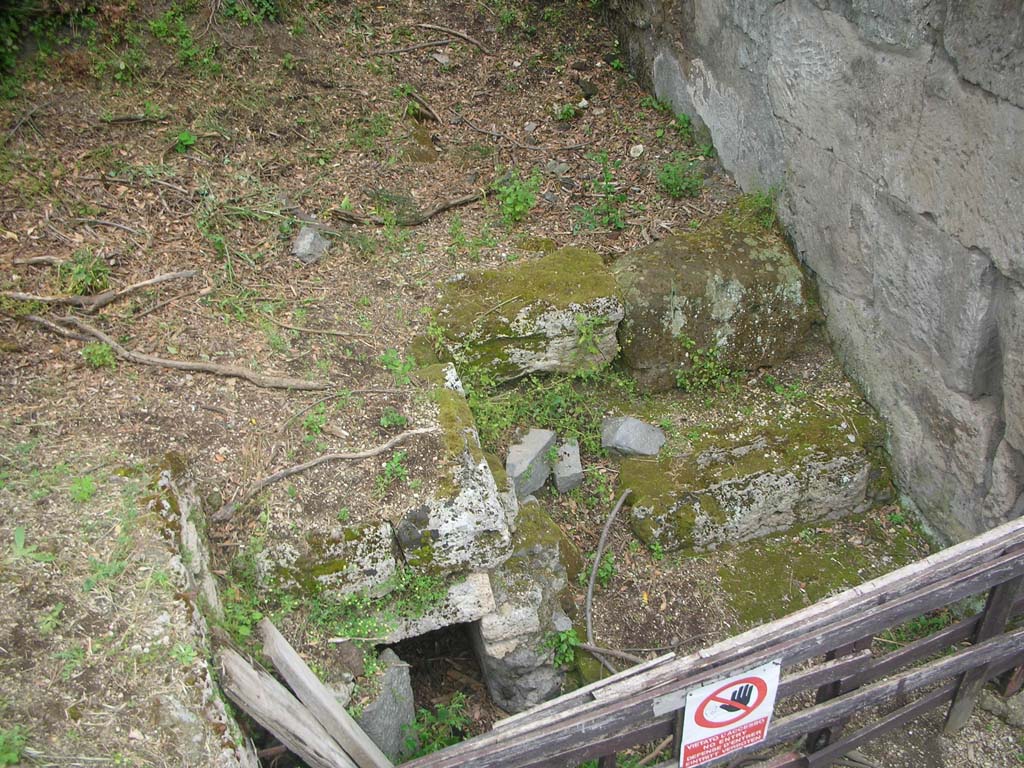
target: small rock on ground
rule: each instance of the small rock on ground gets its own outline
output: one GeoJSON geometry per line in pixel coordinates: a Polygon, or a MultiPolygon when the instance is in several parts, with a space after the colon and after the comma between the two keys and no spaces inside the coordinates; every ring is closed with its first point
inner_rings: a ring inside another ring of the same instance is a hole
{"type": "Polygon", "coordinates": [[[661,429],[631,417],[614,417],[604,419],[602,426],[602,447],[623,455],[656,456],[667,439],[661,429]]]}
{"type": "Polygon", "coordinates": [[[315,227],[307,226],[302,226],[295,238],[292,245],[292,254],[305,265],[309,265],[319,261],[328,250],[330,243],[315,227]]]}
{"type": "Polygon", "coordinates": [[[415,710],[410,669],[391,649],[385,649],[380,656],[380,661],[387,667],[381,685],[381,693],[375,701],[365,707],[358,721],[360,726],[366,733],[391,760],[399,762],[405,753],[405,726],[410,726],[415,720],[415,710]]]}
{"type": "Polygon", "coordinates": [[[559,493],[567,493],[582,484],[584,476],[580,455],[579,444],[577,440],[571,440],[562,444],[558,452],[558,459],[554,469],[554,477],[556,488],[559,493]]]}

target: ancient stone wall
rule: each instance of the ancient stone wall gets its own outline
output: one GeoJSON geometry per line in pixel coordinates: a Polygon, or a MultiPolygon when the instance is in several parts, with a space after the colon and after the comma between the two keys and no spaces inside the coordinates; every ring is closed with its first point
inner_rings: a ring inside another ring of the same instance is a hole
{"type": "Polygon", "coordinates": [[[650,80],[656,95],[702,121],[710,130],[723,164],[746,190],[780,187],[780,216],[794,240],[799,256],[816,273],[832,339],[845,365],[890,426],[892,455],[900,488],[944,537],[961,539],[1024,511],[1024,58],[1024,2],[1012,0],[612,0],[613,21],[634,71],[650,80]]]}

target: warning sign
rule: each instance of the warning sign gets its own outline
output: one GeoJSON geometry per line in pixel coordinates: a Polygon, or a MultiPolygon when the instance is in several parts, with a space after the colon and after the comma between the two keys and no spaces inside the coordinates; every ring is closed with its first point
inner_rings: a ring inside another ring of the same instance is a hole
{"type": "Polygon", "coordinates": [[[687,696],[684,716],[683,743],[680,759],[681,768],[698,766],[733,752],[756,744],[765,738],[775,703],[781,665],[781,661],[773,661],[762,666],[689,692],[687,696]]]}

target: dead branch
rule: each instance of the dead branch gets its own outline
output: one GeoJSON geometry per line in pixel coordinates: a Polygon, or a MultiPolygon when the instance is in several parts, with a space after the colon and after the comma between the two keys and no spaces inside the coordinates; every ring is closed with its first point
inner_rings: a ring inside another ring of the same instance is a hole
{"type": "MultiPolygon", "coordinates": [[[[489,186],[481,191],[442,201],[427,209],[397,219],[395,223],[401,226],[417,226],[450,209],[470,204],[486,198],[496,192],[489,186]]],[[[384,226],[386,223],[383,218],[376,216],[364,216],[347,211],[335,209],[330,212],[337,218],[346,223],[356,225],[367,225],[384,226]]]]}
{"type": "Polygon", "coordinates": [[[411,99],[424,110],[427,116],[435,122],[441,123],[442,121],[436,112],[424,98],[415,92],[411,92],[408,97],[411,99]]]}
{"type": "Polygon", "coordinates": [[[73,332],[61,327],[55,323],[45,318],[31,314],[24,316],[24,319],[40,325],[54,333],[63,337],[85,342],[89,342],[93,339],[86,335],[73,332]]]}
{"type": "MultiPolygon", "coordinates": [[[[593,646],[594,642],[592,623],[592,607],[594,590],[601,559],[611,527],[617,515],[628,497],[632,493],[632,489],[625,489],[620,496],[616,504],[609,515],[602,532],[591,569],[585,603],[586,643],[593,646]]],[[[618,671],[599,653],[591,652],[613,675],[618,671]]]]}
{"type": "Polygon", "coordinates": [[[580,642],[575,645],[582,650],[595,654],[600,654],[621,659],[636,664],[640,664],[644,663],[644,659],[623,651],[603,647],[584,642],[580,642]]]}
{"type": "Polygon", "coordinates": [[[72,220],[72,223],[89,225],[102,226],[119,229],[141,237],[144,233],[138,230],[120,223],[101,219],[87,218],[77,218],[72,220]]]}
{"type": "Polygon", "coordinates": [[[448,34],[453,35],[473,45],[486,55],[490,55],[492,52],[477,40],[465,33],[457,30],[437,25],[425,23],[416,24],[417,27],[434,31],[442,32],[448,34]]]}
{"type": "Polygon", "coordinates": [[[17,258],[12,260],[12,264],[19,265],[38,265],[59,266],[66,262],[58,257],[48,256],[38,256],[27,258],[17,258]]]}
{"type": "Polygon", "coordinates": [[[406,47],[394,49],[370,51],[369,55],[375,56],[394,55],[409,52],[428,47],[442,47],[456,42],[456,39],[443,39],[441,40],[429,41],[411,45],[406,47]]]}
{"type": "Polygon", "coordinates": [[[101,118],[101,123],[110,125],[115,124],[148,124],[163,123],[167,122],[166,118],[158,118],[145,115],[130,114],[118,115],[105,118],[101,118]]]}
{"type": "Polygon", "coordinates": [[[466,123],[471,129],[482,134],[505,140],[517,147],[522,149],[540,151],[549,151],[554,152],[581,149],[587,145],[581,143],[559,147],[550,147],[542,145],[531,145],[525,144],[503,133],[497,131],[486,129],[476,124],[463,114],[459,114],[453,122],[454,125],[462,122],[466,123]]]}
{"type": "MultiPolygon", "coordinates": [[[[259,374],[243,368],[199,361],[175,360],[158,357],[129,350],[108,335],[78,318],[69,316],[57,319],[59,323],[72,327],[109,346],[119,358],[138,364],[192,372],[208,373],[227,377],[243,379],[259,387],[311,391],[328,389],[330,384],[323,382],[259,374]]],[[[52,323],[34,315],[28,315],[25,319],[38,323],[51,330],[55,330],[52,323]]]]}
{"type": "Polygon", "coordinates": [[[195,277],[197,273],[194,269],[170,273],[166,273],[119,290],[110,290],[91,296],[45,296],[9,291],[0,292],[3,297],[23,301],[32,301],[50,304],[58,304],[76,307],[92,313],[137,290],[173,280],[195,277]]]}
{"type": "Polygon", "coordinates": [[[225,505],[211,517],[213,522],[225,522],[230,520],[239,507],[244,505],[264,489],[270,485],[290,476],[303,472],[327,462],[336,461],[360,461],[380,455],[413,436],[437,432],[436,426],[405,431],[378,447],[361,452],[326,454],[306,462],[289,467],[262,478],[251,486],[237,499],[225,505]]]}

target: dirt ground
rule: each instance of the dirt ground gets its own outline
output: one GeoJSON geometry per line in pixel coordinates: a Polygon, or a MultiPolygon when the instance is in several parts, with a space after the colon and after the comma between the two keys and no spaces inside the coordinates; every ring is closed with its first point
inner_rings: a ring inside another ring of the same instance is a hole
{"type": "MultiPolygon", "coordinates": [[[[388,413],[418,426],[416,388],[403,377],[406,350],[428,327],[440,287],[457,272],[538,257],[551,243],[592,248],[608,260],[669,233],[699,226],[738,193],[701,138],[635,83],[592,3],[428,2],[292,4],[277,22],[248,18],[269,3],[191,1],[180,5],[140,2],[56,26],[20,64],[17,94],[0,105],[0,543],[0,734],[26,740],[25,763],[60,766],[212,766],[234,736],[208,678],[206,639],[197,632],[168,528],[154,504],[153,479],[168,455],[182,456],[210,515],[268,473],[327,452],[361,451],[395,435],[388,413]],[[659,187],[658,173],[678,158],[692,158],[706,178],[699,196],[673,200],[659,187]],[[534,183],[536,203],[519,223],[507,222],[508,205],[489,191],[502,178],[534,183]],[[302,222],[315,220],[332,243],[325,257],[306,266],[289,252],[302,222]],[[60,297],[125,289],[163,274],[186,273],[126,292],[95,312],[60,297]],[[303,380],[310,389],[255,385],[225,368],[303,380]],[[220,367],[213,373],[151,364],[153,357],[220,367]],[[444,203],[452,206],[413,226],[408,219],[444,203]]],[[[619,572],[595,605],[601,641],[642,654],[698,647],[746,626],[742,611],[726,599],[689,597],[720,594],[721,567],[740,550],[691,560],[654,558],[621,524],[611,540],[619,572]]],[[[386,457],[333,465],[277,483],[255,504],[208,529],[217,573],[228,590],[241,554],[273,524],[349,520],[394,502],[403,484],[380,485],[386,457]]],[[[578,498],[549,500],[549,508],[584,553],[593,551],[616,486],[612,463],[589,456],[587,486],[578,498]]],[[[981,713],[959,749],[928,751],[925,765],[968,765],[1017,766],[1024,751],[1019,734],[981,713]]],[[[418,705],[440,702],[461,686],[481,727],[496,718],[464,646],[453,649],[448,672],[419,684],[418,705]]],[[[911,526],[882,509],[779,545],[813,545],[905,530],[911,559],[926,547],[911,526]]],[[[842,378],[818,340],[778,379],[828,385],[842,378]]],[[[736,401],[657,403],[678,437],[736,401]]],[[[407,482],[431,475],[431,451],[411,443],[407,482]]],[[[782,603],[798,608],[814,591],[793,578],[782,603]]],[[[291,625],[311,659],[326,652],[298,623],[291,625]]],[[[923,723],[898,743],[938,739],[923,723]]],[[[880,745],[879,766],[910,765],[880,745]]],[[[880,553],[863,577],[895,566],[880,553]]]]}

